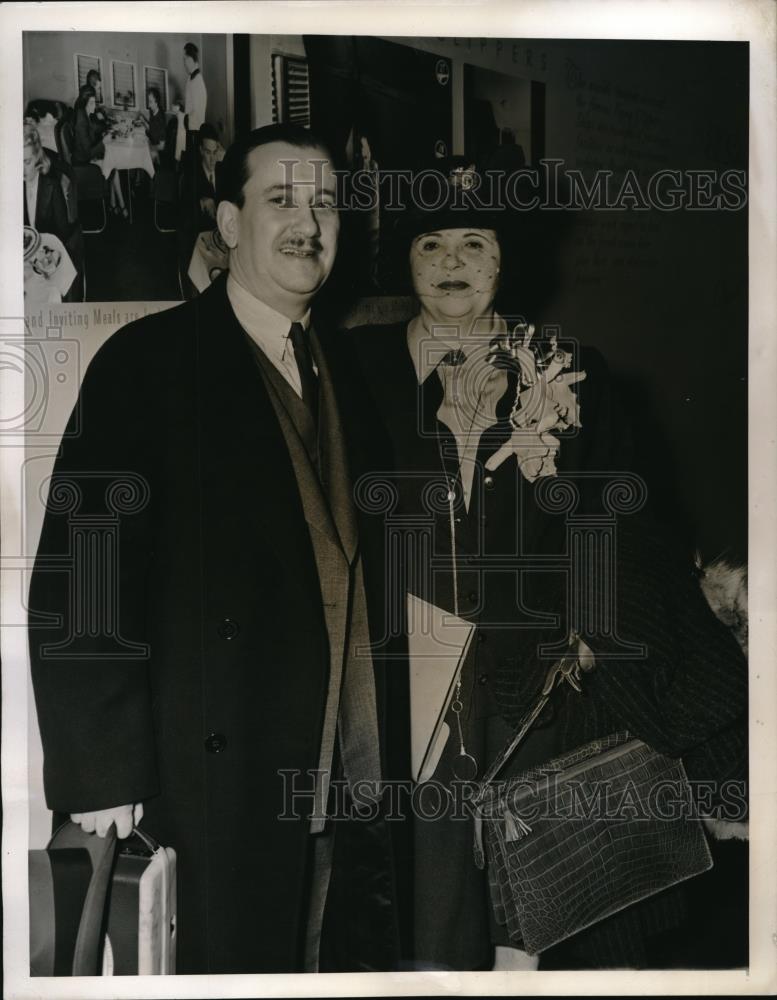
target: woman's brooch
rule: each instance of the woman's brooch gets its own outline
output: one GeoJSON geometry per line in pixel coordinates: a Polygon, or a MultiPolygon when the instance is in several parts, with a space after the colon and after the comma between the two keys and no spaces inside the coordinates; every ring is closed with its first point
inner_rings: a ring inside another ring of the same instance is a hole
{"type": "Polygon", "coordinates": [[[521,474],[529,481],[557,474],[555,459],[560,447],[560,440],[551,432],[581,426],[579,404],[570,386],[586,378],[586,371],[570,372],[572,354],[558,347],[556,335],[551,335],[543,346],[532,341],[535,330],[533,325],[520,324],[493,342],[488,361],[498,367],[517,367],[518,380],[515,398],[509,418],[513,431],[510,438],[486,463],[486,469],[493,472],[510,455],[515,454],[521,474]]]}

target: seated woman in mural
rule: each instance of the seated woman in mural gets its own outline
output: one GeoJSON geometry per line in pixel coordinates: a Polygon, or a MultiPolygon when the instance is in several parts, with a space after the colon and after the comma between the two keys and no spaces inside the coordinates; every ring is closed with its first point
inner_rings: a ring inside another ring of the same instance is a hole
{"type": "Polygon", "coordinates": [[[82,285],[83,269],[83,238],[78,216],[74,186],[63,165],[54,161],[42,144],[37,127],[29,121],[23,126],[23,203],[24,225],[31,227],[39,233],[53,235],[61,241],[77,273],[77,277],[66,295],[66,301],[79,298],[82,285]]]}
{"type": "MultiPolygon", "coordinates": [[[[99,162],[105,158],[104,137],[107,131],[107,125],[96,119],[96,99],[94,89],[85,84],[80,90],[75,106],[73,163],[81,166],[99,162]]],[[[125,206],[118,171],[112,170],[109,177],[111,210],[116,215],[121,215],[127,220],[129,213],[125,206]]]]}
{"type": "Polygon", "coordinates": [[[165,144],[167,125],[167,119],[165,113],[160,107],[161,99],[160,91],[155,87],[149,87],[147,97],[149,114],[147,118],[143,116],[146,126],[146,133],[148,138],[150,151],[154,165],[159,166],[161,155],[165,149],[165,144]]]}
{"type": "MultiPolygon", "coordinates": [[[[500,777],[518,774],[593,739],[625,730],[663,754],[684,759],[689,776],[720,780],[744,775],[746,756],[746,664],[737,643],[711,612],[689,567],[680,564],[645,511],[618,516],[616,628],[611,634],[597,622],[582,628],[587,612],[606,596],[606,580],[596,578],[589,593],[567,588],[568,572],[517,568],[517,556],[564,557],[568,516],[555,510],[548,484],[578,483],[577,514],[606,511],[607,484],[623,478],[630,465],[623,425],[598,351],[544,338],[519,317],[500,314],[495,305],[501,281],[520,281],[504,248],[533,244],[528,233],[508,233],[504,227],[526,227],[527,220],[491,213],[462,191],[461,177],[451,173],[447,202],[434,210],[412,209],[397,229],[397,251],[407,264],[419,311],[409,322],[356,328],[346,335],[357,378],[366,382],[391,443],[392,469],[375,469],[391,481],[396,504],[386,516],[386,531],[405,531],[404,541],[397,542],[388,598],[403,608],[407,592],[476,626],[457,678],[438,748],[425,775],[450,791],[455,780],[480,780],[543,689],[550,663],[542,644],[573,645],[573,655],[588,659],[584,695],[560,690],[500,777]],[[640,657],[631,642],[648,648],[640,657]]],[[[473,863],[473,826],[448,813],[439,819],[415,819],[415,962],[425,968],[479,969],[537,967],[493,919],[486,874],[473,863]]],[[[676,886],[580,932],[540,955],[539,968],[644,967],[661,961],[661,934],[672,934],[684,918],[683,886],[676,886]]],[[[440,205],[439,188],[427,200],[440,205]]],[[[626,494],[636,479],[626,476],[626,494]]]]}

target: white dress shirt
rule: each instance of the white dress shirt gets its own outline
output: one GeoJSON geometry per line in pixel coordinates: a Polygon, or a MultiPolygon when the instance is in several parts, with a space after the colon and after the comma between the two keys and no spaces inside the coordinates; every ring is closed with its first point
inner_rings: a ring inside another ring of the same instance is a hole
{"type": "Polygon", "coordinates": [[[35,223],[37,196],[39,173],[36,169],[33,181],[24,183],[28,217],[30,226],[35,228],[35,223]]]}
{"type": "Polygon", "coordinates": [[[433,334],[425,327],[419,314],[410,321],[407,332],[407,342],[420,386],[435,369],[443,387],[443,398],[436,417],[450,429],[456,441],[466,511],[469,509],[477,455],[482,433],[496,422],[496,406],[507,390],[508,380],[505,371],[485,366],[491,340],[508,329],[504,319],[496,314],[477,319],[467,337],[461,338],[457,327],[452,324],[447,337],[448,328],[440,328],[433,334]],[[448,352],[462,350],[466,357],[463,364],[456,366],[440,365],[440,361],[448,352]]]}
{"type": "MultiPolygon", "coordinates": [[[[279,313],[251,294],[230,275],[227,280],[227,294],[234,313],[241,326],[286,380],[301,399],[302,390],[299,372],[292,344],[289,337],[292,321],[287,317],[279,313]]],[[[310,310],[298,321],[307,332],[310,322],[310,310]]]]}

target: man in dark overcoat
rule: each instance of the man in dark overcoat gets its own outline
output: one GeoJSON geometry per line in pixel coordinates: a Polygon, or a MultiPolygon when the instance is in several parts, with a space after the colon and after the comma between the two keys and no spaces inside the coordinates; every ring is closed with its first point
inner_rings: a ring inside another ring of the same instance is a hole
{"type": "Polygon", "coordinates": [[[365,438],[378,448],[365,414],[350,414],[355,394],[341,384],[334,348],[310,320],[310,305],[334,265],[339,226],[330,153],[308,131],[283,124],[256,130],[230,147],[219,177],[218,225],[230,251],[230,271],[196,299],[126,326],[109,339],[88,368],[55,465],[30,594],[30,639],[33,681],[44,751],[44,782],[48,807],[103,835],[113,822],[123,838],[137,822],[178,855],[178,973],[360,971],[397,967],[402,866],[396,862],[399,825],[386,822],[385,780],[405,777],[406,699],[401,670],[370,653],[370,634],[383,635],[382,538],[373,539],[366,514],[357,512],[352,498],[365,438]],[[337,798],[340,812],[333,822],[325,807],[337,798]]]}

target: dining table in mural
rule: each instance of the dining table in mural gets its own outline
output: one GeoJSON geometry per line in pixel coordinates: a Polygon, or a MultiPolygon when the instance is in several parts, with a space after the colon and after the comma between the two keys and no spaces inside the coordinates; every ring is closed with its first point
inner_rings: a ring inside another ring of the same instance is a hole
{"type": "MultiPolygon", "coordinates": [[[[104,176],[108,179],[114,169],[124,172],[138,169],[143,171],[153,178],[155,170],[151,155],[149,142],[143,125],[119,123],[104,138],[105,156],[98,163],[104,176]]],[[[127,174],[128,199],[130,220],[132,222],[132,208],[131,185],[127,174]]]]}

